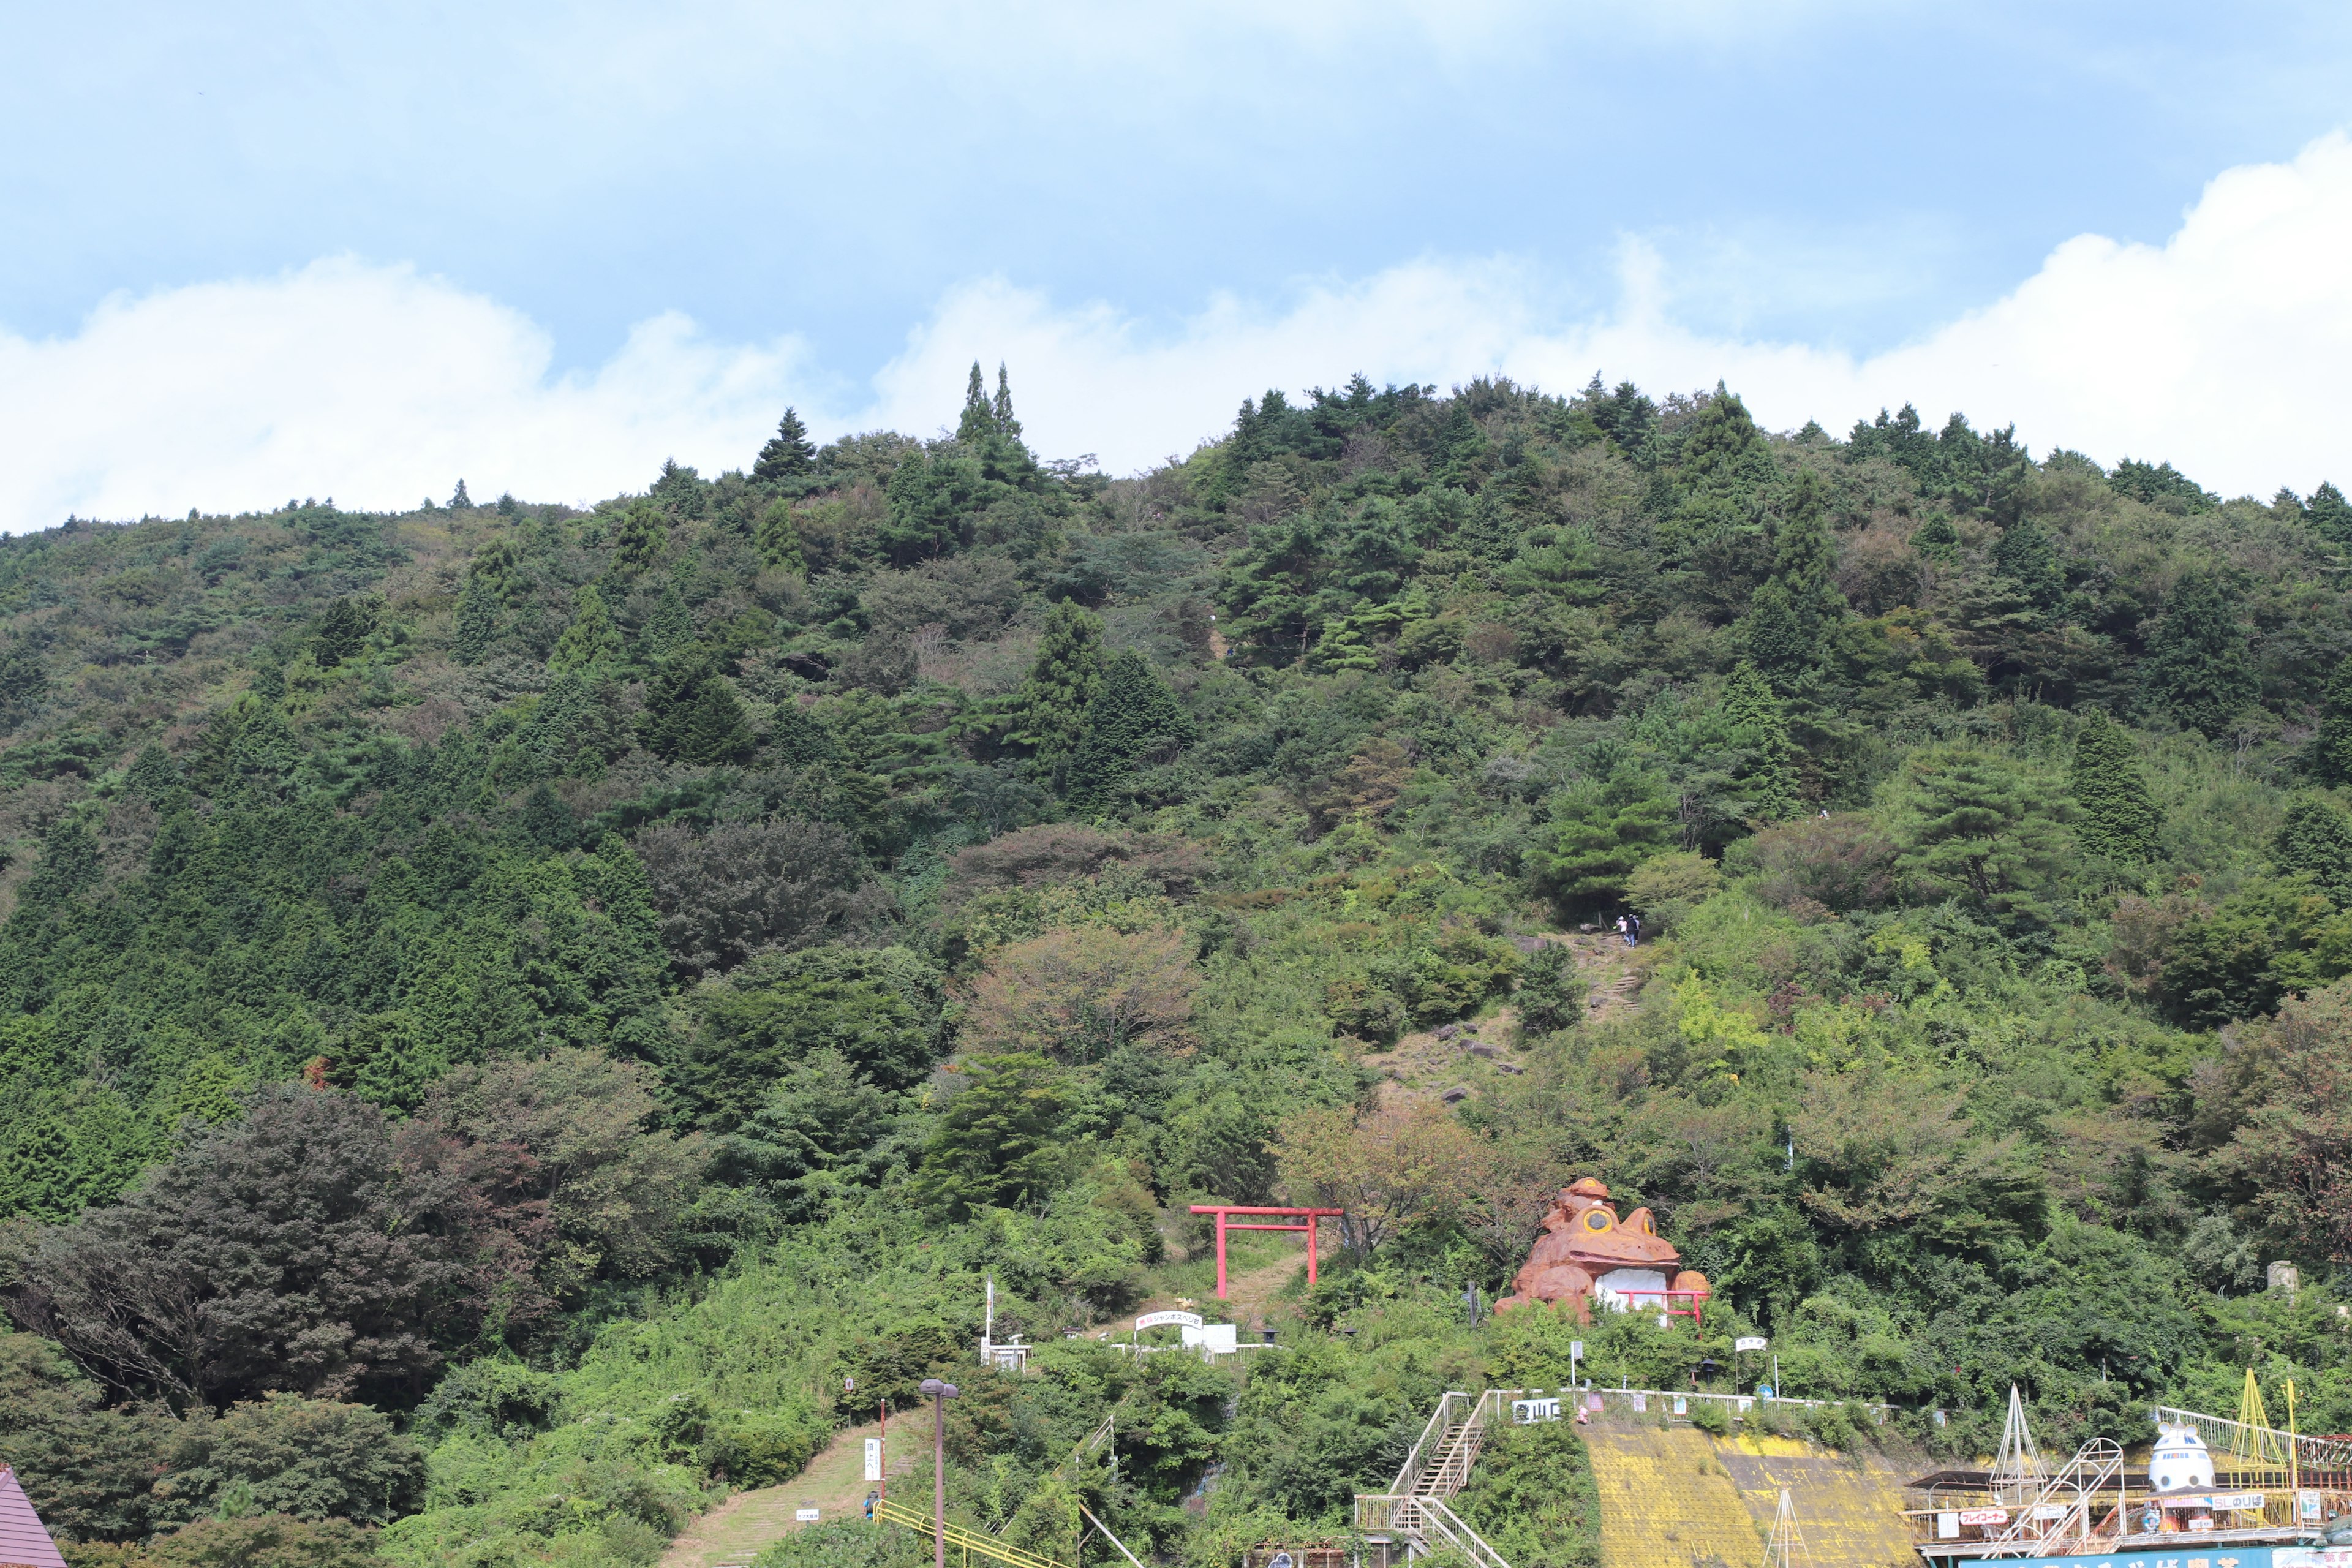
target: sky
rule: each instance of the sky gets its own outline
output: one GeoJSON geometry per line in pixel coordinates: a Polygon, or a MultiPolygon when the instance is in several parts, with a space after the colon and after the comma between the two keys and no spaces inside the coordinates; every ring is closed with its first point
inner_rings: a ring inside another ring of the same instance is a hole
{"type": "Polygon", "coordinates": [[[1657,392],[1729,384],[1769,426],[1845,426],[1905,401],[2101,459],[2166,459],[2228,495],[2352,479],[2352,8],[2339,4],[1909,4],[1853,0],[1367,0],[1141,6],[761,4],[208,6],[0,5],[0,530],[324,499],[374,509],[470,491],[578,501],[645,488],[667,458],[711,472],[745,466],[788,403],[824,437],[882,426],[929,435],[953,421],[969,363],[1005,363],[1033,445],[1130,473],[1220,434],[1244,395],[1371,378],[1448,384],[1493,373],[1569,392],[1597,373],[1657,392]]]}

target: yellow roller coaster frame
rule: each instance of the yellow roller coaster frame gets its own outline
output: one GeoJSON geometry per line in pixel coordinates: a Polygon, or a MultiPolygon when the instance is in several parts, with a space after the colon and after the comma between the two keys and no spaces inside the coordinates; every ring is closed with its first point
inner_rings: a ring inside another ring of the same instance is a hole
{"type": "MultiPolygon", "coordinates": [[[[1013,1568],[1066,1568],[1064,1564],[1007,1544],[983,1532],[969,1530],[950,1522],[945,1526],[944,1538],[951,1554],[961,1552],[962,1563],[968,1568],[975,1555],[1013,1568]]],[[[893,1522],[929,1536],[934,1532],[931,1516],[884,1500],[876,1504],[874,1517],[877,1522],[893,1522]]]]}

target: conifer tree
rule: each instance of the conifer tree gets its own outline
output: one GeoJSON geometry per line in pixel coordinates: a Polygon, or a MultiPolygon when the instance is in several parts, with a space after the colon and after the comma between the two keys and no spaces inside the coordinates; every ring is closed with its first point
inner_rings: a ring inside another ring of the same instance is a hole
{"type": "Polygon", "coordinates": [[[2000,572],[2013,580],[2037,606],[2047,609],[2055,604],[2063,586],[2063,574],[2051,536],[2030,520],[2020,519],[2004,529],[1993,551],[1994,563],[2000,572]]]}
{"type": "Polygon", "coordinates": [[[751,477],[758,481],[775,482],[804,475],[814,469],[815,447],[795,409],[788,405],[774,435],[763,447],[755,461],[751,477]]]}
{"type": "Polygon", "coordinates": [[[2352,909],[2352,816],[2335,801],[2315,794],[2304,794],[2291,802],[2273,845],[2273,857],[2283,871],[2305,874],[2341,909],[2352,909]]]}
{"type": "Polygon", "coordinates": [[[453,657],[462,665],[479,664],[499,634],[499,603],[501,595],[494,583],[480,574],[470,577],[461,593],[457,608],[451,646],[453,657]]]}
{"type": "Polygon", "coordinates": [[[1013,700],[1013,718],[1006,741],[1028,749],[1041,768],[1050,771],[1066,758],[1078,743],[1087,709],[1100,687],[1103,665],[1101,623],[1093,614],[1066,600],[1056,604],[1046,613],[1036,658],[1013,700]]]}
{"type": "Polygon", "coordinates": [[[2330,681],[2321,703],[2318,724],[2307,757],[2311,772],[2323,782],[2332,784],[2352,783],[2352,663],[2340,668],[2330,681]]]}
{"type": "Polygon", "coordinates": [[[1065,773],[1065,795],[1077,809],[1098,813],[1112,810],[1131,776],[1149,757],[1187,743],[1194,737],[1192,721],[1158,673],[1136,652],[1128,648],[1112,657],[1105,666],[1100,687],[1087,708],[1083,730],[1065,773]]]}
{"type": "Polygon", "coordinates": [[[1014,416],[1009,387],[1009,378],[1006,365],[1001,361],[996,390],[992,409],[992,415],[997,434],[1007,440],[1019,441],[1024,428],[1014,416]]]}
{"type": "Polygon", "coordinates": [[[2105,713],[2095,710],[2077,734],[2069,789],[2080,810],[2076,834],[2087,850],[2128,864],[2146,861],[2154,855],[2159,817],[2127,731],[2110,721],[2105,713]]]}
{"type": "Polygon", "coordinates": [[[1725,688],[1721,707],[1737,740],[1755,759],[1740,772],[1748,819],[1767,824],[1798,816],[1803,805],[1792,761],[1795,752],[1780,703],[1752,662],[1741,660],[1725,688]]]}
{"type": "Polygon", "coordinates": [[[2141,706],[2145,712],[2166,715],[2214,739],[2220,738],[2255,696],[2257,690],[2246,629],[2241,623],[2236,597],[2218,577],[2194,574],[2181,580],[2148,642],[2148,652],[2142,672],[2141,706]]]}
{"type": "Polygon", "coordinates": [[[598,589],[593,584],[583,585],[575,595],[574,616],[549,655],[546,665],[551,673],[587,668],[619,656],[623,643],[617,627],[598,589]]]}
{"type": "Polygon", "coordinates": [[[2340,545],[2352,545],[2352,504],[2333,482],[2322,482],[2314,492],[2305,510],[2310,526],[2323,537],[2340,545]]]}
{"type": "Polygon", "coordinates": [[[1785,584],[1777,576],[1767,580],[1752,595],[1744,630],[1748,659],[1780,689],[1788,689],[1818,656],[1818,633],[1798,611],[1785,584]]]}
{"type": "Polygon", "coordinates": [[[757,742],[733,689],[707,656],[691,651],[667,663],[646,685],[646,709],[637,721],[646,748],[669,761],[696,765],[739,763],[749,759],[757,742]]]}
{"type": "Polygon", "coordinates": [[[921,1203],[940,1217],[961,1219],[987,1207],[1017,1207],[1050,1190],[1067,1156],[1058,1136],[1066,1101],[1063,1079],[1042,1053],[1017,1052],[1000,1056],[974,1057],[966,1065],[975,1075],[970,1086],[948,1100],[913,1184],[921,1203]]]}
{"type": "MultiPolygon", "coordinates": [[[[970,369],[966,395],[956,433],[957,441],[975,448],[982,447],[998,428],[996,414],[987,392],[980,363],[975,359],[970,369]]],[[[1009,415],[1009,395],[1006,406],[1009,415]]]]}
{"type": "Polygon", "coordinates": [[[466,482],[461,477],[457,481],[453,494],[447,505],[452,509],[470,509],[472,505],[466,482]]]}
{"type": "Polygon", "coordinates": [[[791,504],[778,500],[762,513],[755,529],[754,542],[762,561],[769,566],[790,572],[805,572],[806,562],[802,542],[791,504]]]}
{"type": "Polygon", "coordinates": [[[627,508],[623,516],[616,539],[616,556],[625,567],[641,570],[658,557],[669,542],[667,521],[660,510],[647,501],[639,501],[627,508]]]}

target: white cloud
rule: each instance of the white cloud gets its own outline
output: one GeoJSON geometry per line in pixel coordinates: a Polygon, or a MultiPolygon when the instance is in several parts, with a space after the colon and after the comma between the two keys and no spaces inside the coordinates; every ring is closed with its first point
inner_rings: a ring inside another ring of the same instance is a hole
{"type": "Polygon", "coordinates": [[[968,363],[1008,361],[1032,442],[1054,456],[1096,451],[1114,471],[1143,466],[1224,428],[1241,397],[1274,385],[1333,384],[1359,368],[1377,380],[1452,382],[1495,370],[1564,391],[1599,369],[1658,390],[1728,382],[1769,426],[1790,427],[1814,417],[1834,429],[1908,399],[1933,421],[1961,409],[1980,426],[2014,421],[2036,450],[2071,445],[2104,460],[2168,458],[2209,486],[2232,493],[2350,479],[2352,326],[2352,142],[2338,133],[2316,141],[2289,163],[2246,166],[2219,175],[2161,247],[2084,236],[2057,247],[2034,276],[1996,303],[1889,352],[1863,358],[1812,346],[1712,336],[1676,325],[1669,280],[1640,243],[1626,245],[1613,310],[1569,320],[1543,270],[1527,262],[1422,260],[1361,280],[1309,282],[1279,306],[1222,297],[1171,329],[1100,303],[1066,306],[995,278],[953,289],[875,377],[867,407],[843,407],[794,337],[758,345],[716,344],[675,312],[648,321],[593,374],[551,376],[548,336],[515,310],[404,268],[329,260],[278,279],[206,284],[106,301],[73,338],[37,342],[0,333],[0,420],[16,453],[0,475],[0,528],[47,527],[69,511],[109,517],[271,504],[293,495],[334,495],[347,505],[406,505],[466,476],[475,492],[574,500],[642,487],[667,455],[709,470],[746,463],[785,401],[797,401],[823,434],[886,425],[926,433],[952,419],[968,363]]]}
{"type": "Polygon", "coordinates": [[[802,356],[791,338],[765,346],[713,345],[676,312],[640,322],[619,351],[593,375],[550,377],[552,345],[520,312],[405,268],[334,258],[276,279],[209,283],[105,301],[72,339],[37,342],[0,334],[0,419],[19,456],[0,469],[0,529],[50,526],[69,513],[111,517],[275,505],[291,497],[333,495],[345,505],[389,507],[446,495],[460,476],[479,497],[506,489],[546,499],[601,496],[644,486],[665,456],[731,456],[757,447],[802,356]]]}

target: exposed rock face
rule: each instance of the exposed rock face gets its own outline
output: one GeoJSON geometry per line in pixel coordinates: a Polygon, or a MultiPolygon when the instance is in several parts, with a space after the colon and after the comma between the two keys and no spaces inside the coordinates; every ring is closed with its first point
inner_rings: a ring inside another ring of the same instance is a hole
{"type": "Polygon", "coordinates": [[[1533,1302],[1569,1302],[1581,1322],[1591,1322],[1591,1304],[1596,1298],[1613,1310],[1663,1310],[1667,1306],[1666,1292],[1690,1292],[1702,1300],[1711,1289],[1704,1274],[1680,1268],[1680,1253],[1657,1235],[1652,1212],[1644,1206],[1620,1219],[1602,1183],[1588,1176],[1559,1192],[1543,1223],[1543,1231],[1514,1280],[1513,1294],[1496,1302],[1497,1311],[1533,1302]]]}

